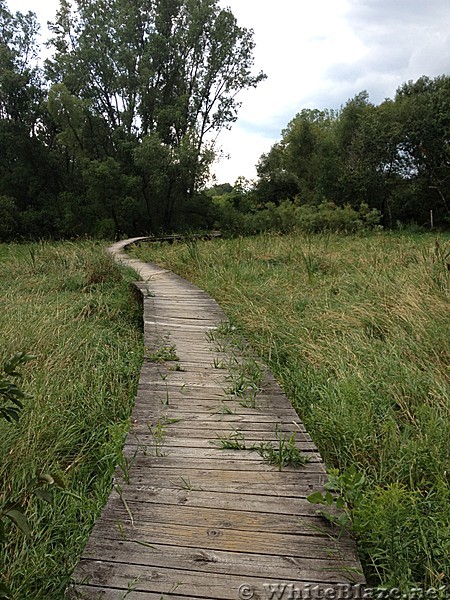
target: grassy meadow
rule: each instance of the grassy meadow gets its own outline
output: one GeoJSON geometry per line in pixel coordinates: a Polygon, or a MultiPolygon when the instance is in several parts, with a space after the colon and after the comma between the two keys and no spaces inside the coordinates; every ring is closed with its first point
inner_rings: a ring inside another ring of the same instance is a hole
{"type": "Polygon", "coordinates": [[[257,352],[267,361],[319,447],[328,467],[344,473],[353,468],[362,476],[354,486],[351,476],[341,490],[349,504],[365,572],[370,584],[408,589],[413,584],[426,587],[449,584],[450,528],[449,455],[450,449],[449,362],[450,336],[449,285],[450,241],[448,236],[377,233],[357,236],[321,235],[267,234],[247,238],[167,244],[143,244],[132,251],[135,255],[168,268],[198,284],[218,300],[235,325],[244,332],[257,352]]]}
{"type": "Polygon", "coordinates": [[[0,329],[2,336],[0,363],[20,350],[35,355],[35,359],[21,368],[24,376],[19,385],[34,397],[26,401],[18,425],[0,419],[0,510],[9,502],[22,506],[31,526],[31,534],[26,536],[10,524],[6,526],[5,543],[0,545],[0,582],[9,586],[14,600],[61,600],[70,575],[83,548],[95,519],[110,493],[112,471],[119,458],[140,371],[143,349],[140,308],[129,281],[135,278],[131,271],[119,270],[104,252],[104,245],[93,242],[0,245],[0,329]],[[34,480],[42,474],[49,474],[64,483],[64,488],[54,487],[51,506],[33,493],[34,480]]]}

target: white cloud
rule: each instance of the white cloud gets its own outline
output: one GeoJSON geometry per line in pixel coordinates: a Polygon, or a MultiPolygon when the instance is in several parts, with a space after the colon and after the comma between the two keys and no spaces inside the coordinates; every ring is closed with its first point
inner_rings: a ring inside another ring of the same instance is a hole
{"type": "MultiPolygon", "coordinates": [[[[224,169],[220,164],[215,170],[220,175],[238,174],[243,165],[251,162],[249,155],[253,152],[254,164],[262,152],[268,152],[273,139],[264,147],[264,122],[268,131],[282,130],[301,108],[337,108],[363,89],[367,90],[372,101],[381,102],[387,97],[393,97],[397,88],[405,81],[427,75],[433,77],[450,71],[450,13],[447,0],[364,0],[305,2],[297,0],[279,0],[274,11],[272,0],[233,0],[228,2],[237,16],[242,12],[243,25],[252,24],[256,33],[258,65],[261,56],[265,59],[264,67],[270,78],[249,97],[244,96],[244,103],[237,126],[244,121],[247,125],[245,138],[241,133],[228,145],[234,158],[224,169]],[[260,124],[256,134],[248,133],[255,124],[260,124]],[[257,15],[252,22],[251,7],[257,15]],[[273,53],[268,50],[268,39],[273,53]]],[[[253,176],[254,170],[242,172],[249,177],[253,176]]]]}
{"type": "Polygon", "coordinates": [[[238,123],[232,130],[228,131],[222,132],[219,138],[219,145],[225,154],[229,154],[230,158],[224,157],[217,166],[217,163],[212,170],[216,177],[219,183],[224,182],[229,182],[233,184],[240,175],[244,175],[247,179],[254,179],[256,176],[255,164],[262,153],[269,150],[274,143],[279,139],[279,131],[276,136],[270,137],[261,133],[244,130],[238,123]]]}

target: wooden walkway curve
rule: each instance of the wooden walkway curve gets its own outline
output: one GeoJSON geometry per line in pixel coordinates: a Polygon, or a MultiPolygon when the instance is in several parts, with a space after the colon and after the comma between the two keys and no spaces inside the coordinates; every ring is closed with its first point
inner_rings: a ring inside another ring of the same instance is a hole
{"type": "Polygon", "coordinates": [[[163,269],[128,258],[123,252],[128,240],[114,244],[110,249],[116,259],[125,262],[139,273],[143,281],[137,284],[143,295],[146,352],[130,429],[125,443],[123,465],[117,469],[114,486],[107,504],[97,522],[74,575],[75,585],[66,591],[69,598],[148,600],[300,598],[323,597],[323,589],[346,590],[350,582],[362,583],[361,568],[353,541],[336,535],[316,513],[316,507],[307,502],[306,496],[322,487],[326,479],[324,465],[314,444],[272,375],[265,368],[259,390],[249,403],[238,397],[230,400],[225,391],[234,378],[227,366],[239,362],[240,358],[230,359],[229,351],[215,346],[208,338],[226,318],[217,303],[194,285],[163,269]],[[277,469],[252,449],[236,450],[222,448],[226,441],[233,440],[248,447],[289,437],[294,431],[297,445],[310,459],[304,467],[277,469]]]}

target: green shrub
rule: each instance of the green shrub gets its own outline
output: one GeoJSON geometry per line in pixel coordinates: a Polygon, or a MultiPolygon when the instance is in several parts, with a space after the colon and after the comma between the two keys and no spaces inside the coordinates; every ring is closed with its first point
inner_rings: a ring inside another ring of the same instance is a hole
{"type": "Polygon", "coordinates": [[[368,204],[362,204],[358,210],[348,205],[340,207],[330,202],[324,202],[317,206],[306,204],[301,204],[297,201],[285,200],[278,205],[271,202],[266,203],[264,208],[245,212],[238,210],[225,196],[214,199],[217,218],[215,226],[226,233],[246,235],[267,231],[277,231],[285,234],[295,230],[307,233],[330,232],[339,232],[352,233],[372,230],[380,227],[381,213],[375,209],[369,210],[368,204]]]}

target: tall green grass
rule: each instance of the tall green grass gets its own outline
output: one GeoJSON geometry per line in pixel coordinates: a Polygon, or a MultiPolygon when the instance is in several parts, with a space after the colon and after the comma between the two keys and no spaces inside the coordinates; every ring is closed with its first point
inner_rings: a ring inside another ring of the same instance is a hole
{"type": "Polygon", "coordinates": [[[21,503],[31,523],[33,533],[28,538],[12,527],[6,532],[7,544],[0,548],[0,571],[2,579],[12,588],[14,600],[60,600],[95,519],[109,494],[112,472],[120,454],[140,371],[142,352],[141,311],[130,284],[131,272],[117,269],[102,246],[93,242],[7,245],[0,246],[0,329],[2,337],[0,362],[20,350],[36,355],[36,359],[25,367],[22,387],[34,397],[27,401],[18,425],[0,422],[0,504],[10,501],[21,503]],[[41,473],[56,474],[65,481],[65,489],[55,489],[52,507],[29,493],[31,481],[41,473]]]}
{"type": "Polygon", "coordinates": [[[143,245],[134,251],[140,257],[163,265],[196,282],[214,296],[232,319],[243,330],[257,351],[267,360],[318,445],[327,465],[343,471],[353,466],[367,477],[363,492],[352,513],[368,582],[407,589],[410,585],[435,586],[447,580],[450,574],[450,526],[449,461],[450,443],[448,374],[450,341],[449,280],[449,237],[395,235],[381,233],[361,236],[317,235],[313,236],[268,234],[247,238],[195,243],[195,253],[191,245],[143,245]]]}

